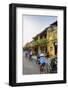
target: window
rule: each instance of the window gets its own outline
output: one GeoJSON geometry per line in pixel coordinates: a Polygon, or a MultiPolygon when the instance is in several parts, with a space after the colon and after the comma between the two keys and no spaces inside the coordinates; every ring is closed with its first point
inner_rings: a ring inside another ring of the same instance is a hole
{"type": "Polygon", "coordinates": [[[50,51],[54,50],[53,49],[53,47],[50,47],[50,51]]]}

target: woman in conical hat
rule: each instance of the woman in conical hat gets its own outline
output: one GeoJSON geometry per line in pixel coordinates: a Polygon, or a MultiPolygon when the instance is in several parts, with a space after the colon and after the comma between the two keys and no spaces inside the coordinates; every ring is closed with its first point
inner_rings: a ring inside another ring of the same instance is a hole
{"type": "Polygon", "coordinates": [[[42,71],[43,73],[44,67],[47,63],[45,56],[42,52],[40,55],[39,63],[40,61],[40,74],[42,71]]]}

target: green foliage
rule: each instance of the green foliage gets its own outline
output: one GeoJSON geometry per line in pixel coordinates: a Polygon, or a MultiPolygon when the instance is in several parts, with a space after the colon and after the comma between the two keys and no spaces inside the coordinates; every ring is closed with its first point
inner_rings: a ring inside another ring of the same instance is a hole
{"type": "Polygon", "coordinates": [[[23,47],[23,51],[27,51],[29,49],[27,47],[23,47]]]}
{"type": "Polygon", "coordinates": [[[42,40],[38,40],[34,42],[34,45],[47,45],[48,41],[47,39],[40,39],[42,40]]]}

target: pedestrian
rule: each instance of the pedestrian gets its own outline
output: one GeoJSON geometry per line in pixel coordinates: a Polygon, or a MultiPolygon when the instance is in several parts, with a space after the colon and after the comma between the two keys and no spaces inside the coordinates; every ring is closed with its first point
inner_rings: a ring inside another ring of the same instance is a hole
{"type": "Polygon", "coordinates": [[[29,55],[29,59],[32,60],[32,56],[33,54],[32,50],[30,50],[29,55]]]}
{"type": "Polygon", "coordinates": [[[28,57],[28,51],[26,51],[25,54],[26,57],[28,57]]]}

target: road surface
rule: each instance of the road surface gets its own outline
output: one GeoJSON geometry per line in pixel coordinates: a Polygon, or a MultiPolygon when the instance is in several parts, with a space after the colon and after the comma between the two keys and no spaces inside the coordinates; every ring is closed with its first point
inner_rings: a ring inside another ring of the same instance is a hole
{"type": "Polygon", "coordinates": [[[23,55],[23,56],[23,73],[24,75],[33,74],[40,74],[39,65],[36,64],[35,60],[32,61],[28,59],[30,58],[24,56],[26,55],[23,55]]]}
{"type": "MultiPolygon", "coordinates": [[[[25,52],[23,55],[23,74],[26,75],[36,74],[40,74],[40,68],[38,64],[36,64],[36,60],[32,60],[32,61],[28,59],[30,58],[26,57],[25,56],[25,52]]],[[[45,73],[44,71],[43,73],[45,73]]]]}

